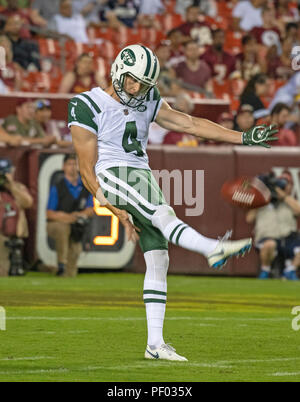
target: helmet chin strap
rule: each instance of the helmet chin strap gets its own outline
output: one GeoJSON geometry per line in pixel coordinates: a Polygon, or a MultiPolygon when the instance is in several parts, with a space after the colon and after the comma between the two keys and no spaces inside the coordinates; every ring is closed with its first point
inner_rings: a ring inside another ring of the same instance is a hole
{"type": "Polygon", "coordinates": [[[120,82],[113,82],[113,86],[115,91],[117,95],[120,99],[121,103],[127,106],[132,108],[136,108],[140,106],[143,103],[146,96],[146,95],[142,98],[141,99],[137,99],[133,96],[130,96],[127,92],[122,89],[119,83],[120,82]],[[130,104],[133,99],[134,106],[130,104]]]}

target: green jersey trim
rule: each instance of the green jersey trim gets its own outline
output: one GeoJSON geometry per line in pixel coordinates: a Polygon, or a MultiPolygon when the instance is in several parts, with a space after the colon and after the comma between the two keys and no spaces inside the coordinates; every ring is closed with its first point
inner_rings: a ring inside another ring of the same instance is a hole
{"type": "Polygon", "coordinates": [[[80,96],[82,96],[86,98],[91,104],[92,106],[98,114],[102,112],[101,111],[97,104],[95,103],[91,97],[84,93],[81,93],[80,96]]]}
{"type": "Polygon", "coordinates": [[[156,101],[156,105],[154,111],[151,121],[152,123],[155,120],[158,108],[161,103],[161,98],[159,90],[155,87],[154,86],[153,93],[153,101],[156,101]]]}
{"type": "Polygon", "coordinates": [[[89,130],[96,134],[98,133],[98,127],[95,121],[95,116],[91,108],[87,104],[85,100],[80,99],[79,95],[70,100],[68,107],[68,127],[75,125],[80,126],[89,130]]]}
{"type": "Polygon", "coordinates": [[[97,131],[94,130],[90,127],[80,123],[76,122],[72,122],[68,124],[69,129],[72,126],[78,126],[87,130],[88,131],[92,132],[94,135],[98,136],[98,135],[97,131]]]}

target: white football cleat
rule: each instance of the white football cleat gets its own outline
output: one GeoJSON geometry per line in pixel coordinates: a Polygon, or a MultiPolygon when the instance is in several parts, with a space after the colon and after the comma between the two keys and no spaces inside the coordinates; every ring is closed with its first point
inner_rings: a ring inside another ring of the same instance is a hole
{"type": "Polygon", "coordinates": [[[188,361],[186,358],[177,354],[175,349],[169,345],[167,344],[163,344],[159,347],[154,349],[151,349],[149,345],[147,345],[145,353],[145,358],[148,359],[155,359],[175,361],[188,361]]]}
{"type": "Polygon", "coordinates": [[[250,251],[252,244],[252,238],[241,239],[243,240],[232,241],[226,240],[231,236],[231,232],[227,232],[217,245],[215,249],[207,256],[208,264],[213,268],[222,268],[230,257],[244,255],[245,253],[250,251]]]}

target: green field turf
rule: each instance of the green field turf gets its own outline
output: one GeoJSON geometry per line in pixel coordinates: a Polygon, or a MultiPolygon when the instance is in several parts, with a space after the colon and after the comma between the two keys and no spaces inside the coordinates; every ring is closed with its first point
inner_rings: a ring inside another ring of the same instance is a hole
{"type": "Polygon", "coordinates": [[[142,297],[143,275],[123,273],[83,274],[73,279],[58,278],[45,274],[32,273],[23,278],[0,278],[0,305],[6,309],[6,331],[0,331],[0,381],[164,381],[300,381],[300,332],[292,329],[292,308],[300,304],[300,282],[264,281],[252,279],[180,276],[168,276],[168,298],[164,337],[166,342],[172,343],[179,353],[187,357],[190,361],[179,363],[143,360],[146,343],[146,322],[142,297]]]}

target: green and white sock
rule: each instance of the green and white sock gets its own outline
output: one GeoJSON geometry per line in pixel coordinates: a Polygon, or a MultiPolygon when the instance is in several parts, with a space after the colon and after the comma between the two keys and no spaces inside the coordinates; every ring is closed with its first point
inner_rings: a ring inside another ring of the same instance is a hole
{"type": "Polygon", "coordinates": [[[205,237],[176,217],[174,210],[169,205],[161,205],[152,217],[152,224],[161,231],[165,238],[169,241],[188,250],[200,253],[207,257],[216,247],[219,241],[217,240],[205,237]]]}
{"type": "Polygon", "coordinates": [[[163,334],[163,329],[166,306],[167,294],[167,283],[166,279],[169,260],[167,250],[154,250],[145,253],[144,256],[147,268],[144,283],[143,297],[146,309],[148,336],[147,344],[152,347],[158,347],[164,343],[163,334]]]}

